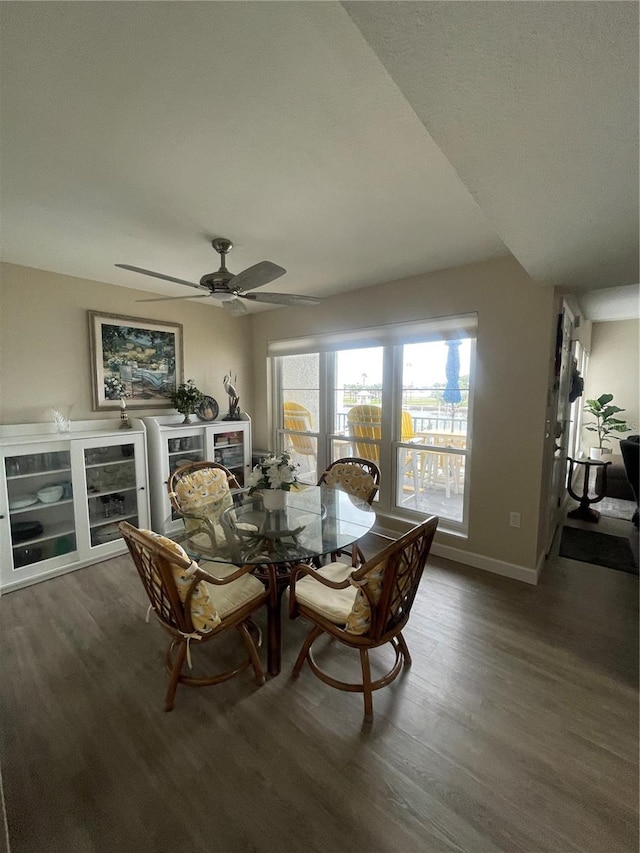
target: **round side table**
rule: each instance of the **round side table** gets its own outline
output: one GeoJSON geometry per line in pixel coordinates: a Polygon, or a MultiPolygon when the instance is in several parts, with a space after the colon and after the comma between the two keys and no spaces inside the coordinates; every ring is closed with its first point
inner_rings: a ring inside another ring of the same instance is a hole
{"type": "Polygon", "coordinates": [[[580,506],[567,514],[567,518],[573,518],[593,523],[597,523],[600,516],[599,512],[591,508],[591,505],[600,501],[605,497],[607,477],[607,467],[612,462],[589,459],[574,459],[568,456],[569,466],[567,488],[571,497],[580,502],[580,506]],[[589,497],[589,483],[591,468],[603,467],[600,492],[595,492],[593,497],[589,497]],[[572,483],[575,464],[584,466],[582,496],[577,495],[573,490],[572,483]]]}

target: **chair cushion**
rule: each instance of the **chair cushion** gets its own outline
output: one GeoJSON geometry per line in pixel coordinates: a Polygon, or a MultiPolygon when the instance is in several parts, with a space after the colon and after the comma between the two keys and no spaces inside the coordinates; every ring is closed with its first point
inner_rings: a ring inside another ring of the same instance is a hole
{"type": "MultiPolygon", "coordinates": [[[[362,635],[367,633],[371,624],[371,606],[368,598],[362,588],[358,588],[353,605],[345,624],[345,630],[351,634],[362,635]]],[[[361,583],[361,587],[367,587],[376,605],[379,601],[381,595],[383,578],[386,565],[386,559],[370,570],[361,583]]]]}
{"type": "Polygon", "coordinates": [[[324,481],[328,486],[341,488],[351,494],[364,500],[368,500],[375,487],[374,479],[370,473],[366,471],[358,465],[349,463],[336,463],[325,473],[324,481]]]}
{"type": "MultiPolygon", "coordinates": [[[[178,504],[183,511],[204,514],[213,520],[217,520],[224,510],[232,506],[233,501],[226,474],[223,470],[214,468],[203,468],[184,475],[176,482],[174,492],[178,504]]],[[[187,529],[199,523],[187,518],[185,524],[187,529]]]]}
{"type": "MultiPolygon", "coordinates": [[[[246,574],[236,580],[222,586],[204,582],[211,600],[219,616],[224,619],[248,603],[264,595],[265,587],[257,578],[250,574],[246,574]]],[[[214,562],[202,562],[200,568],[217,578],[222,579],[237,571],[238,566],[226,563],[214,562]]]]}
{"type": "MultiPolygon", "coordinates": [[[[336,590],[325,586],[315,579],[309,576],[305,576],[296,581],[295,588],[296,599],[305,606],[323,616],[334,624],[341,626],[345,624],[353,607],[357,590],[351,586],[344,589],[336,590]]],[[[338,582],[347,578],[354,570],[352,565],[337,561],[328,564],[318,569],[318,573],[331,581],[338,582]]]]}
{"type": "MultiPolygon", "coordinates": [[[[191,618],[194,629],[201,633],[207,633],[215,629],[221,623],[221,617],[209,592],[209,585],[201,581],[194,590],[191,599],[191,618]]],[[[191,562],[190,566],[186,569],[178,564],[170,563],[172,573],[180,599],[183,603],[186,599],[188,589],[192,581],[194,571],[198,568],[198,564],[192,561],[179,544],[168,538],[149,530],[140,531],[146,535],[178,557],[191,562]]]]}

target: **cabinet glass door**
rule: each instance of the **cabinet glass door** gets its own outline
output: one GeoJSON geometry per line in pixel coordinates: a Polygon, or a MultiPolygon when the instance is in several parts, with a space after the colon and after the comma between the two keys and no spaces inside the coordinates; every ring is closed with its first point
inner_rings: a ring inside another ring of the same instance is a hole
{"type": "Polygon", "coordinates": [[[90,546],[95,547],[122,538],[118,525],[125,519],[135,526],[139,526],[138,511],[138,491],[136,481],[136,445],[132,443],[85,447],[84,455],[90,539],[90,546]]]}
{"type": "Polygon", "coordinates": [[[71,475],[70,448],[60,449],[60,444],[51,445],[51,450],[42,450],[42,444],[36,452],[5,457],[5,474],[7,483],[12,556],[14,569],[20,569],[39,562],[76,551],[77,545],[71,475]]]}
{"type": "Polygon", "coordinates": [[[167,451],[169,462],[169,472],[170,474],[179,467],[190,462],[205,460],[204,449],[204,440],[202,432],[193,432],[181,435],[171,434],[165,436],[167,447],[167,451]]]}
{"type": "Polygon", "coordinates": [[[220,432],[213,435],[214,455],[214,460],[229,469],[236,477],[241,487],[244,485],[245,465],[245,434],[243,430],[228,430],[230,431],[220,432]]]}

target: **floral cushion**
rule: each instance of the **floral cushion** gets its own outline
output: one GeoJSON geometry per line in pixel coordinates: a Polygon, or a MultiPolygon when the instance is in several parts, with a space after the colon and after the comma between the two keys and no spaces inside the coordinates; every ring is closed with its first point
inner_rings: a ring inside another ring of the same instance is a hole
{"type": "Polygon", "coordinates": [[[214,468],[204,468],[192,472],[181,477],[176,484],[174,493],[178,504],[183,511],[204,514],[213,520],[217,521],[224,510],[232,506],[233,501],[226,474],[223,470],[214,468]]]}
{"type": "Polygon", "coordinates": [[[367,633],[371,624],[371,606],[367,596],[361,587],[366,587],[372,596],[374,604],[378,603],[381,596],[383,580],[386,564],[386,559],[369,572],[358,587],[354,603],[345,625],[345,631],[353,634],[362,635],[367,633]]]}
{"type": "Polygon", "coordinates": [[[349,463],[336,463],[326,474],[324,480],[327,485],[340,488],[349,493],[366,501],[369,500],[371,494],[375,487],[374,479],[370,473],[366,471],[358,465],[349,463]]]}
{"type": "MultiPolygon", "coordinates": [[[[201,633],[207,633],[215,629],[220,624],[221,619],[211,598],[208,586],[205,582],[201,581],[194,589],[191,599],[191,618],[194,629],[201,633]]],[[[186,599],[188,589],[192,581],[194,572],[198,568],[198,564],[192,561],[190,566],[186,569],[178,564],[170,564],[175,583],[180,599],[183,603],[186,599]]],[[[181,559],[189,561],[189,557],[179,544],[168,538],[149,530],[140,531],[181,559]]]]}

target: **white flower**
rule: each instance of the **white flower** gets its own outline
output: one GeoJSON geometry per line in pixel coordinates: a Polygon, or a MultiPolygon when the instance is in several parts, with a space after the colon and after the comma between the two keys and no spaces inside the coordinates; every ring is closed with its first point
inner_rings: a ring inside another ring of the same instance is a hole
{"type": "Polygon", "coordinates": [[[298,464],[292,463],[289,454],[285,452],[279,455],[271,454],[263,459],[259,464],[255,466],[248,479],[249,495],[257,490],[272,489],[281,489],[287,491],[296,486],[298,482],[296,475],[299,468],[298,464]]]}

